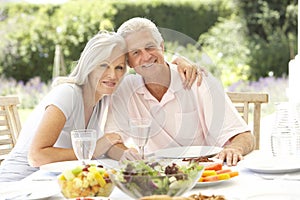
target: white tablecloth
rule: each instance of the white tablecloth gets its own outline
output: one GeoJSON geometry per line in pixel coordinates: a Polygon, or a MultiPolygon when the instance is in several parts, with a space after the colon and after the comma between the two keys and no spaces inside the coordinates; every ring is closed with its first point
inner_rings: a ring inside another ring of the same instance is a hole
{"type": "MultiPolygon", "coordinates": [[[[197,194],[212,195],[212,194],[225,196],[228,199],[236,200],[271,199],[266,196],[259,198],[254,198],[255,195],[260,195],[275,194],[277,198],[275,199],[300,199],[300,181],[292,180],[284,180],[280,179],[270,180],[266,180],[258,176],[253,172],[242,166],[244,165],[240,164],[232,169],[239,172],[239,176],[233,178],[227,181],[208,187],[196,187],[182,196],[188,196],[192,194],[197,194]],[[292,195],[295,197],[287,197],[286,195],[292,195]],[[284,195],[284,197],[279,195],[284,195]]],[[[46,197],[43,199],[56,200],[65,199],[60,192],[55,175],[51,173],[40,170],[31,175],[22,181],[16,182],[0,183],[0,200],[1,200],[1,194],[3,200],[4,195],[11,191],[25,192],[34,188],[35,188],[34,192],[37,197],[46,197]]],[[[116,187],[110,196],[110,200],[132,199],[117,188],[116,187]]],[[[249,159],[261,154],[263,152],[255,151],[244,158],[249,159]]],[[[291,176],[300,178],[300,172],[293,172],[291,176]]]]}

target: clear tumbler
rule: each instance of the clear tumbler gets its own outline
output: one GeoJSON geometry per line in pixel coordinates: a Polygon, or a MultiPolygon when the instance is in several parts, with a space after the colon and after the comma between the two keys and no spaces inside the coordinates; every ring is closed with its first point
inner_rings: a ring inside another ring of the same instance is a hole
{"type": "Polygon", "coordinates": [[[282,157],[300,155],[300,130],[299,119],[294,105],[288,102],[284,102],[276,104],[276,108],[275,119],[271,135],[271,145],[273,156],[278,156],[282,157]]]}

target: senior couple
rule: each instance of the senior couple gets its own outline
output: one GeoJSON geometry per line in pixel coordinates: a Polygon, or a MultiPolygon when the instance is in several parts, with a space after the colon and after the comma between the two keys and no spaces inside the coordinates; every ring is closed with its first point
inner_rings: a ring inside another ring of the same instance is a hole
{"type": "Polygon", "coordinates": [[[235,165],[245,155],[253,150],[255,145],[254,138],[247,125],[239,115],[219,83],[210,74],[202,77],[189,62],[180,58],[168,63],[164,58],[164,42],[159,30],[153,22],[145,18],[136,17],[124,22],[115,33],[102,32],[90,39],[83,51],[74,69],[68,77],[61,77],[54,81],[55,86],[35,109],[23,127],[15,147],[8,157],[0,165],[0,181],[13,181],[20,180],[37,170],[39,166],[49,163],[76,159],[72,146],[70,136],[71,130],[85,128],[96,129],[98,136],[97,145],[93,156],[96,160],[104,154],[116,160],[127,159],[131,160],[142,158],[135,148],[130,148],[132,140],[128,119],[140,117],[146,117],[152,120],[149,140],[147,146],[147,154],[165,148],[183,146],[205,145],[223,147],[222,151],[216,155],[219,159],[226,161],[227,165],[235,165]],[[125,74],[127,65],[135,70],[137,74],[125,74]],[[197,76],[197,83],[193,83],[197,76]]]}

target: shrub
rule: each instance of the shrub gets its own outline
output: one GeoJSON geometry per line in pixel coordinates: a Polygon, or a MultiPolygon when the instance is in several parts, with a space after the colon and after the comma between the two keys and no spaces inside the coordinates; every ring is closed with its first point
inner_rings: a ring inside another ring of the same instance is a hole
{"type": "Polygon", "coordinates": [[[7,79],[3,77],[0,77],[0,95],[18,95],[18,98],[19,96],[21,102],[20,109],[33,109],[50,90],[51,88],[50,84],[47,84],[41,81],[40,77],[35,77],[31,79],[27,82],[25,83],[22,81],[17,82],[15,79],[11,78],[7,79]]]}
{"type": "Polygon", "coordinates": [[[287,92],[288,84],[288,78],[286,77],[278,77],[280,78],[272,77],[264,77],[266,78],[261,77],[258,81],[245,81],[241,80],[237,82],[226,88],[227,91],[234,92],[261,92],[268,93],[269,95],[269,103],[267,104],[262,104],[262,111],[263,115],[267,115],[274,112],[275,110],[275,103],[288,101],[288,98],[286,92],[287,92]]]}

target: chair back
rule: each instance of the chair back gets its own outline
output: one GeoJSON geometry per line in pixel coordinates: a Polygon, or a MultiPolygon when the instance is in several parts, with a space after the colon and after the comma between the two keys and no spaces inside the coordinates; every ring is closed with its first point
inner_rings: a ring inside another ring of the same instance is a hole
{"type": "Polygon", "coordinates": [[[17,106],[19,103],[20,105],[19,98],[15,96],[0,96],[0,162],[4,159],[7,154],[12,150],[16,143],[21,129],[21,125],[17,106]]]}
{"type": "Polygon", "coordinates": [[[256,149],[259,149],[260,143],[260,130],[261,110],[261,104],[264,103],[268,103],[269,101],[269,96],[267,93],[263,93],[243,92],[227,92],[228,95],[231,100],[235,106],[237,110],[241,115],[244,120],[245,120],[248,125],[249,123],[249,119],[250,109],[251,111],[250,106],[253,105],[253,133],[256,139],[256,149]]]}

